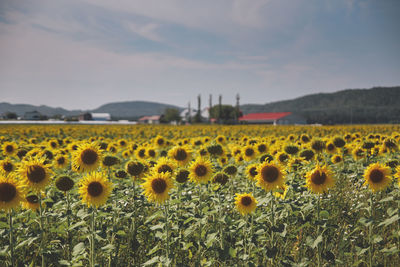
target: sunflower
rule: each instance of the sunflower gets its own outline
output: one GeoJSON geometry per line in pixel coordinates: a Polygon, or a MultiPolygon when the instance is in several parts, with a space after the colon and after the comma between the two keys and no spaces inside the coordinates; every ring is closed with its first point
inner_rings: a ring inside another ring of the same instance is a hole
{"type": "Polygon", "coordinates": [[[96,144],[92,143],[90,144],[86,143],[78,146],[78,148],[75,152],[73,156],[73,169],[76,171],[80,172],[93,171],[97,169],[102,160],[102,156],[101,155],[98,147],[96,144]]]}
{"type": "Polygon", "coordinates": [[[284,172],[279,165],[272,163],[264,162],[258,166],[256,180],[257,178],[257,185],[263,188],[264,190],[269,191],[273,190],[282,186],[283,186],[284,182],[284,172]]]}
{"type": "Polygon", "coordinates": [[[126,171],[130,176],[135,178],[136,179],[140,178],[145,171],[145,167],[146,167],[144,163],[140,161],[136,160],[132,160],[127,162],[125,167],[126,171]]]}
{"type": "Polygon", "coordinates": [[[254,195],[247,193],[243,193],[245,194],[236,194],[235,201],[236,207],[239,212],[243,215],[246,215],[253,212],[256,208],[258,202],[257,201],[253,196],[254,195]]]}
{"type": "Polygon", "coordinates": [[[68,166],[69,162],[68,158],[65,155],[59,154],[57,156],[56,154],[55,160],[53,164],[54,164],[55,168],[60,169],[62,169],[66,167],[67,166],[68,166]]]}
{"type": "Polygon", "coordinates": [[[334,155],[331,157],[331,159],[332,163],[336,164],[342,162],[343,160],[342,156],[338,154],[334,155]]]}
{"type": "Polygon", "coordinates": [[[153,168],[155,172],[159,173],[164,172],[168,172],[171,174],[173,174],[175,168],[176,168],[175,164],[171,161],[164,157],[160,158],[159,158],[156,165],[153,168]]]}
{"type": "Polygon", "coordinates": [[[90,206],[98,207],[106,202],[112,190],[112,183],[106,178],[106,174],[99,172],[91,172],[81,179],[79,189],[78,191],[81,197],[83,202],[90,206]]]}
{"type": "Polygon", "coordinates": [[[368,184],[370,188],[373,192],[380,191],[384,189],[390,184],[391,180],[391,172],[390,168],[379,163],[373,163],[375,164],[370,164],[367,168],[364,173],[365,185],[368,184]]]}
{"type": "Polygon", "coordinates": [[[189,170],[190,171],[189,178],[192,182],[201,183],[207,183],[211,177],[213,171],[211,163],[209,160],[199,157],[190,165],[189,170]]]}
{"type": "Polygon", "coordinates": [[[15,165],[9,158],[5,158],[5,159],[0,161],[0,173],[2,173],[7,176],[7,175],[15,170],[15,165]]]}
{"type": "Polygon", "coordinates": [[[254,159],[257,155],[255,148],[252,145],[248,145],[244,147],[242,151],[242,154],[245,161],[250,161],[254,159]]]}
{"type": "Polygon", "coordinates": [[[184,183],[188,181],[189,177],[189,171],[185,169],[181,169],[181,171],[180,169],[176,175],[175,180],[179,183],[184,183]]]}
{"type": "Polygon", "coordinates": [[[43,190],[50,182],[50,175],[53,173],[47,164],[44,163],[46,159],[44,158],[32,158],[28,157],[21,164],[18,170],[20,176],[23,184],[30,189],[37,191],[43,190]]]}
{"type": "Polygon", "coordinates": [[[180,166],[185,166],[191,159],[192,153],[187,146],[175,146],[175,147],[168,151],[168,156],[172,159],[180,166]]]}
{"type": "Polygon", "coordinates": [[[120,163],[120,159],[118,157],[111,155],[106,155],[105,157],[104,155],[102,162],[102,166],[106,167],[108,168],[120,163]]]}
{"type": "Polygon", "coordinates": [[[138,159],[145,159],[147,157],[146,152],[146,148],[144,147],[140,147],[135,150],[135,154],[138,159]]]}
{"type": "Polygon", "coordinates": [[[14,208],[18,207],[23,198],[23,185],[12,176],[10,175],[7,177],[0,175],[0,210],[3,210],[8,211],[14,208]]]}
{"type": "Polygon", "coordinates": [[[352,150],[352,155],[355,160],[359,160],[365,157],[365,152],[361,147],[357,147],[352,150]]]}
{"type": "Polygon", "coordinates": [[[3,154],[6,156],[12,156],[16,154],[17,150],[17,144],[13,142],[5,142],[2,146],[3,154]]]}
{"type": "Polygon", "coordinates": [[[396,166],[396,170],[395,168],[396,172],[395,176],[398,180],[399,187],[400,185],[400,166],[398,166],[397,168],[396,166]]]}
{"type": "Polygon", "coordinates": [[[74,181],[68,176],[59,176],[61,177],[57,178],[56,183],[55,182],[57,189],[59,189],[61,191],[65,192],[64,193],[71,190],[72,189],[74,185],[74,181]]]}
{"type": "Polygon", "coordinates": [[[336,152],[336,147],[333,142],[332,143],[331,141],[327,143],[326,146],[326,151],[330,154],[335,154],[336,152]]]}
{"type": "Polygon", "coordinates": [[[212,180],[213,180],[213,183],[218,183],[222,185],[224,185],[228,182],[229,178],[229,177],[226,173],[220,172],[219,172],[215,174],[212,180]]]}
{"type": "Polygon", "coordinates": [[[330,188],[334,186],[334,181],[332,173],[326,166],[323,167],[317,166],[312,170],[310,171],[306,174],[306,185],[308,189],[314,193],[321,194],[325,192],[330,188]]]}
{"type": "Polygon", "coordinates": [[[143,193],[147,198],[150,202],[155,202],[161,204],[165,202],[169,197],[169,192],[173,186],[173,181],[170,174],[162,172],[160,173],[153,172],[148,176],[146,177],[145,181],[142,185],[144,191],[143,193]]]}
{"type": "Polygon", "coordinates": [[[224,135],[218,135],[215,139],[215,141],[219,144],[224,145],[226,143],[227,139],[224,135]]]}
{"type": "Polygon", "coordinates": [[[166,141],[162,136],[158,135],[154,140],[155,147],[156,146],[160,148],[166,146],[166,141]]]}
{"type": "Polygon", "coordinates": [[[149,157],[153,159],[156,158],[157,154],[156,150],[152,147],[148,148],[146,152],[148,156],[149,157]]]}
{"type": "Polygon", "coordinates": [[[39,199],[37,195],[31,194],[24,198],[21,203],[22,208],[29,210],[29,209],[35,211],[39,208],[39,199]]]}
{"type": "Polygon", "coordinates": [[[257,173],[258,164],[254,163],[249,165],[246,168],[245,172],[247,176],[250,180],[256,180],[256,175],[257,177],[258,171],[257,173]]]}
{"type": "Polygon", "coordinates": [[[281,151],[283,152],[280,152],[278,153],[276,158],[277,158],[280,163],[284,165],[288,162],[289,158],[289,154],[286,154],[288,153],[281,151]]]}

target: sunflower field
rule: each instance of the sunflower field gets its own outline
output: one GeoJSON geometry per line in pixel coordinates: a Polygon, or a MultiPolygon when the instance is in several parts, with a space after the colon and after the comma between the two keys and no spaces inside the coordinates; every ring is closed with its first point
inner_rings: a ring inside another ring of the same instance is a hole
{"type": "Polygon", "coordinates": [[[325,126],[234,126],[204,125],[183,126],[149,125],[0,125],[0,266],[400,266],[400,150],[400,127],[396,125],[325,126]]]}

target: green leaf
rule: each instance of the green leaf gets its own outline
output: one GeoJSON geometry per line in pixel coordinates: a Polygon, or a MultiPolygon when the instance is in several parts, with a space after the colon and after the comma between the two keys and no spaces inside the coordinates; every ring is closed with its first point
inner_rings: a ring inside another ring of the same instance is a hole
{"type": "Polygon", "coordinates": [[[70,231],[80,226],[85,225],[88,223],[85,221],[81,221],[76,223],[72,225],[71,225],[69,229],[70,231]]]}
{"type": "Polygon", "coordinates": [[[71,264],[66,260],[60,260],[59,263],[61,265],[70,266],[71,264]]]}
{"type": "Polygon", "coordinates": [[[146,219],[145,224],[147,224],[151,222],[157,218],[157,219],[163,216],[163,212],[162,211],[158,211],[154,213],[154,214],[147,218],[147,221],[146,219]]]}
{"type": "Polygon", "coordinates": [[[164,223],[160,223],[151,227],[149,228],[153,231],[160,229],[163,229],[164,227],[164,223]]]}
{"type": "Polygon", "coordinates": [[[217,233],[214,233],[210,234],[207,236],[206,245],[207,248],[210,248],[216,239],[217,233]]]}
{"type": "Polygon", "coordinates": [[[235,249],[231,247],[229,249],[229,254],[232,258],[236,258],[236,249],[235,249]]]}
{"type": "Polygon", "coordinates": [[[9,224],[5,222],[1,221],[0,222],[0,228],[3,228],[8,229],[9,228],[9,224]]]}
{"type": "Polygon", "coordinates": [[[383,226],[381,225],[387,226],[399,220],[399,215],[397,214],[393,216],[380,223],[378,226],[383,226]]]}
{"type": "Polygon", "coordinates": [[[116,235],[121,237],[126,236],[126,235],[125,231],[122,230],[118,230],[120,231],[117,231],[116,235]]]}
{"type": "Polygon", "coordinates": [[[83,254],[85,250],[85,244],[82,242],[78,243],[78,244],[74,246],[72,254],[75,258],[78,255],[83,254]]]}
{"type": "Polygon", "coordinates": [[[146,266],[155,264],[159,262],[160,262],[159,256],[156,256],[154,257],[143,264],[143,266],[146,266]]]}
{"type": "Polygon", "coordinates": [[[101,248],[102,250],[111,251],[116,247],[112,244],[109,244],[101,248]]]}
{"type": "Polygon", "coordinates": [[[318,245],[321,241],[322,243],[323,238],[322,235],[319,235],[314,241],[312,245],[312,249],[313,248],[315,249],[318,245]]]}

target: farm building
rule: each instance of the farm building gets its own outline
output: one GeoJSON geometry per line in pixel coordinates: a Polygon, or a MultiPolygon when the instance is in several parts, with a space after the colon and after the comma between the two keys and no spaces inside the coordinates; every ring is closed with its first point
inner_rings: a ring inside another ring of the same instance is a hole
{"type": "Polygon", "coordinates": [[[160,120],[160,116],[158,115],[154,115],[152,116],[144,116],[142,117],[137,121],[141,124],[159,124],[160,120]]]}
{"type": "Polygon", "coordinates": [[[273,113],[252,113],[244,115],[238,119],[241,123],[258,124],[264,124],[283,125],[302,124],[306,124],[306,120],[302,116],[288,112],[277,112],[273,113]]]}
{"type": "Polygon", "coordinates": [[[41,120],[42,118],[42,114],[35,110],[36,111],[26,112],[24,113],[23,118],[25,120],[41,120]]]}
{"type": "Polygon", "coordinates": [[[92,121],[90,120],[97,121],[110,121],[111,119],[111,115],[108,113],[85,113],[80,115],[79,116],[79,120],[82,121],[92,121]]]}

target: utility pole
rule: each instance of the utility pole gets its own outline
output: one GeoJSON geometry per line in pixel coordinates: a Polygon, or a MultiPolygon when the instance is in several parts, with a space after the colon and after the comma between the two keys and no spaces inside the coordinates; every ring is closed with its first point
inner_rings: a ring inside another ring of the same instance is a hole
{"type": "Polygon", "coordinates": [[[209,123],[211,123],[211,116],[212,102],[212,94],[210,94],[209,97],[209,123]]]}
{"type": "Polygon", "coordinates": [[[236,114],[235,112],[236,123],[240,122],[239,121],[240,109],[240,103],[239,105],[240,98],[239,94],[236,94],[236,114]]]}
{"type": "Polygon", "coordinates": [[[198,102],[198,108],[196,118],[196,122],[199,123],[201,122],[201,95],[199,94],[197,98],[198,102]]]}
{"type": "Polygon", "coordinates": [[[191,105],[189,100],[188,105],[187,121],[189,123],[191,123],[191,105]]]}
{"type": "Polygon", "coordinates": [[[219,101],[218,116],[218,123],[221,123],[222,107],[222,96],[220,93],[219,97],[219,101]]]}

